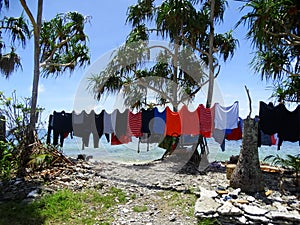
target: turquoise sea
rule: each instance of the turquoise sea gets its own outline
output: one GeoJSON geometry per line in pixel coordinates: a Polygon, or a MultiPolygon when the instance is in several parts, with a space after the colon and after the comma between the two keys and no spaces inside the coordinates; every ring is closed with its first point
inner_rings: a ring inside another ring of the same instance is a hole
{"type": "MultiPolygon", "coordinates": [[[[165,150],[160,148],[155,144],[149,144],[149,151],[147,151],[147,144],[143,143],[140,144],[140,153],[137,152],[138,148],[138,139],[134,139],[129,144],[115,145],[114,146],[107,142],[104,136],[100,139],[99,148],[94,148],[93,145],[92,134],[89,143],[91,144],[82,151],[82,143],[81,138],[75,137],[72,139],[69,137],[65,139],[64,146],[61,150],[66,156],[76,157],[80,154],[84,154],[87,156],[92,156],[94,161],[113,161],[127,163],[137,163],[148,162],[157,159],[161,158],[165,150]]],[[[223,153],[218,143],[214,141],[211,137],[208,141],[209,153],[208,158],[210,162],[217,161],[224,161],[228,160],[230,156],[239,154],[242,141],[226,141],[226,148],[223,153]]],[[[299,143],[284,142],[280,150],[277,150],[277,146],[263,146],[258,149],[260,162],[268,155],[273,154],[277,154],[284,157],[288,154],[295,155],[300,154],[300,150],[299,143]]]]}

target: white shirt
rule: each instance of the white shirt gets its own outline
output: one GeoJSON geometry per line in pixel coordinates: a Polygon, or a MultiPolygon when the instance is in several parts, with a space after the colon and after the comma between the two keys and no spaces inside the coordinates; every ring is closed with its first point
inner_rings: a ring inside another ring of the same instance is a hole
{"type": "Polygon", "coordinates": [[[235,101],[233,105],[228,107],[220,106],[219,103],[216,103],[215,106],[215,118],[214,120],[215,124],[215,128],[218,129],[222,130],[229,129],[233,129],[238,127],[239,107],[238,101],[235,101]]]}

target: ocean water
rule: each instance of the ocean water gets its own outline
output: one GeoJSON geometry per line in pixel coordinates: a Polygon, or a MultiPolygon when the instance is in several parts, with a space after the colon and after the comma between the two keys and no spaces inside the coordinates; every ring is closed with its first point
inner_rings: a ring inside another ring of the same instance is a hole
{"type": "MultiPolygon", "coordinates": [[[[65,139],[63,148],[60,149],[66,156],[76,157],[80,154],[84,154],[87,156],[92,156],[94,161],[112,161],[126,163],[139,163],[152,161],[161,158],[165,151],[164,149],[158,147],[158,143],[150,144],[147,150],[147,144],[143,143],[140,144],[140,151],[138,154],[138,139],[134,138],[131,143],[119,145],[112,145],[105,140],[104,135],[100,140],[98,149],[93,147],[92,134],[89,143],[89,147],[82,148],[82,143],[81,138],[75,137],[72,139],[69,137],[65,139]]],[[[242,143],[242,141],[226,141],[226,146],[225,151],[221,151],[220,145],[211,138],[207,139],[209,151],[208,158],[210,162],[217,161],[224,161],[229,160],[230,156],[239,154],[242,143]]],[[[258,148],[259,158],[261,162],[267,156],[273,154],[273,155],[277,154],[284,157],[288,154],[293,155],[300,154],[300,150],[299,143],[284,142],[280,150],[277,150],[277,146],[263,146],[258,148]]]]}

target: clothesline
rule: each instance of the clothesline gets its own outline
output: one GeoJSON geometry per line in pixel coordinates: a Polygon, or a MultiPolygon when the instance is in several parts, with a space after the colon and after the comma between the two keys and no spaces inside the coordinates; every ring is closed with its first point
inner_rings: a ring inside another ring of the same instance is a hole
{"type": "MultiPolygon", "coordinates": [[[[201,135],[207,138],[212,137],[214,129],[233,129],[238,128],[238,102],[234,102],[233,106],[225,107],[217,103],[212,108],[207,108],[201,104],[194,111],[190,111],[185,105],[177,112],[173,111],[168,107],[161,111],[156,107],[151,109],[142,109],[138,112],[134,113],[128,109],[122,112],[117,109],[110,113],[103,110],[98,114],[93,111],[89,113],[83,111],[78,114],[74,112],[70,113],[54,111],[52,115],[50,115],[48,128],[47,143],[51,143],[51,131],[53,131],[53,144],[57,145],[60,138],[60,145],[63,146],[64,138],[69,134],[82,138],[83,142],[83,147],[88,146],[90,133],[93,135],[95,149],[99,146],[99,140],[103,134],[106,134],[107,140],[114,144],[122,144],[130,142],[132,137],[143,137],[145,134],[153,136],[172,136],[177,137],[183,135],[201,135]]],[[[163,138],[156,138],[160,140],[163,138]]]]}
{"type": "MultiPolygon", "coordinates": [[[[201,135],[206,138],[212,138],[219,143],[222,150],[225,151],[225,140],[238,140],[242,139],[243,120],[239,116],[239,105],[237,101],[230,106],[224,107],[217,103],[210,108],[206,108],[203,104],[199,104],[195,110],[191,112],[185,104],[177,113],[173,111],[168,107],[160,111],[157,107],[149,109],[142,109],[135,113],[128,109],[122,112],[117,109],[110,113],[106,112],[104,109],[98,114],[93,111],[89,112],[83,111],[79,113],[72,112],[70,113],[54,111],[49,117],[47,143],[51,143],[51,133],[53,130],[53,144],[63,146],[64,139],[69,135],[82,138],[82,149],[89,146],[90,135],[92,134],[95,149],[99,147],[99,139],[105,134],[107,141],[113,145],[129,143],[134,136],[140,139],[146,138],[148,143],[149,139],[153,142],[159,142],[166,136],[178,137],[184,135],[194,136],[201,135]]],[[[272,107],[260,101],[258,138],[259,136],[258,146],[265,145],[275,145],[277,142],[279,149],[283,141],[300,141],[300,106],[293,112],[288,111],[283,105],[272,108],[272,107]],[[277,133],[279,138],[276,142],[277,133]]]]}

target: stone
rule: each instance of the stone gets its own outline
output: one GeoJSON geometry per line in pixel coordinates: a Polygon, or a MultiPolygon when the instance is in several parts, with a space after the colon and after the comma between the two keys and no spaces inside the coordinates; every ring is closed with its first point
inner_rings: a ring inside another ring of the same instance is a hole
{"type": "Polygon", "coordinates": [[[241,224],[246,224],[247,220],[245,216],[241,216],[243,217],[239,217],[238,220],[241,224]]]}
{"type": "Polygon", "coordinates": [[[248,215],[260,216],[264,215],[269,211],[256,206],[247,205],[243,205],[243,207],[242,207],[245,213],[250,214],[248,215]]]}
{"type": "Polygon", "coordinates": [[[296,222],[299,224],[300,222],[300,214],[296,212],[292,213],[282,212],[275,211],[271,211],[265,216],[275,221],[278,220],[282,220],[287,221],[285,220],[296,222]]]}
{"type": "Polygon", "coordinates": [[[129,211],[129,209],[125,208],[122,209],[123,213],[128,213],[129,211]]]}
{"type": "Polygon", "coordinates": [[[238,188],[234,190],[229,193],[229,196],[234,199],[237,199],[239,194],[241,191],[241,190],[242,189],[238,188]]]}
{"type": "Polygon", "coordinates": [[[169,221],[171,222],[175,222],[176,220],[176,216],[177,215],[173,214],[169,216],[169,221]]]}
{"type": "Polygon", "coordinates": [[[39,196],[39,190],[37,189],[35,190],[34,190],[27,194],[27,198],[35,198],[39,196]]]}
{"type": "Polygon", "coordinates": [[[200,187],[200,198],[204,197],[213,198],[218,196],[218,194],[214,191],[208,190],[202,187],[200,187]]]}
{"type": "Polygon", "coordinates": [[[198,198],[195,205],[195,215],[198,216],[210,214],[215,213],[220,206],[222,204],[217,203],[216,201],[209,197],[201,196],[201,198],[198,198]]]}
{"type": "Polygon", "coordinates": [[[179,186],[183,184],[181,182],[177,182],[172,185],[174,186],[179,186]]]}
{"type": "Polygon", "coordinates": [[[249,196],[248,198],[247,196],[247,201],[251,202],[250,203],[255,201],[256,200],[253,196],[249,196]]]}
{"type": "Polygon", "coordinates": [[[259,224],[266,224],[270,222],[270,219],[269,219],[264,216],[257,216],[249,215],[245,215],[245,217],[249,220],[253,221],[254,222],[259,222],[259,224]]]}
{"type": "Polygon", "coordinates": [[[217,209],[217,212],[222,215],[241,215],[242,213],[242,211],[238,208],[234,206],[229,202],[225,202],[222,206],[217,209]]]}

